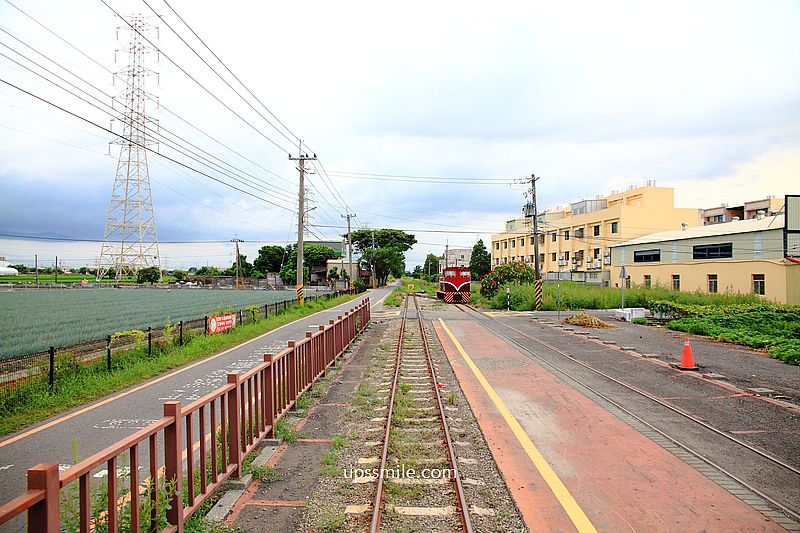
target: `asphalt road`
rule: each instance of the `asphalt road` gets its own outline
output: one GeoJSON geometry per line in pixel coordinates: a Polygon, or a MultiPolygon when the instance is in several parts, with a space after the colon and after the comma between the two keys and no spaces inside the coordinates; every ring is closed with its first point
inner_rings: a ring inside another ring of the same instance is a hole
{"type": "MultiPolygon", "coordinates": [[[[152,379],[143,384],[110,396],[50,419],[5,438],[0,443],[0,502],[4,503],[24,491],[27,468],[40,463],[59,463],[63,469],[74,464],[73,448],[77,449],[79,459],[85,458],[111,445],[163,416],[163,402],[172,400],[187,404],[223,385],[229,372],[243,372],[262,362],[264,353],[277,353],[287,347],[287,341],[304,338],[306,331],[313,330],[356,305],[362,298],[358,298],[339,306],[298,320],[220,354],[195,362],[152,379]],[[75,411],[83,411],[71,417],[75,411]]],[[[391,287],[368,291],[374,309],[390,291],[391,287]]]]}

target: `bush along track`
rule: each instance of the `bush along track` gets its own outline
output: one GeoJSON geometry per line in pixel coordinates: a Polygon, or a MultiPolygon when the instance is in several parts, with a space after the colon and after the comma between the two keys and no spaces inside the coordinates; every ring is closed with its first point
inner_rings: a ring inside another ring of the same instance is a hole
{"type": "Polygon", "coordinates": [[[111,373],[107,370],[105,361],[86,366],[77,364],[65,366],[56,377],[53,388],[48,388],[46,375],[11,390],[0,398],[0,436],[7,434],[77,406],[85,404],[117,391],[143,382],[164,372],[243,343],[278,327],[321,310],[333,307],[358,297],[358,295],[345,295],[330,300],[308,301],[304,307],[294,306],[284,312],[241,325],[226,333],[214,335],[189,337],[181,347],[173,342],[160,347],[154,345],[152,356],[148,356],[147,346],[137,347],[115,357],[111,373]]]}

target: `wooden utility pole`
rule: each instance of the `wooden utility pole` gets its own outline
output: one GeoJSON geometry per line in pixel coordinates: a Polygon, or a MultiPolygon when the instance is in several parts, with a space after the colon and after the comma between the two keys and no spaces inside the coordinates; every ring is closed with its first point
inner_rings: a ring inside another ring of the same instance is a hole
{"type": "Polygon", "coordinates": [[[304,229],[305,207],[305,160],[317,160],[315,155],[311,156],[302,153],[302,142],[301,140],[298,158],[289,156],[289,160],[298,161],[299,179],[298,208],[298,224],[297,247],[297,254],[296,295],[298,304],[304,306],[304,262],[303,247],[304,229]]]}
{"type": "Polygon", "coordinates": [[[239,243],[243,241],[237,237],[236,237],[230,241],[235,242],[235,255],[236,253],[235,262],[236,267],[235,270],[235,278],[236,290],[239,290],[240,286],[240,279],[241,281],[241,287],[244,288],[244,282],[242,274],[240,259],[239,243]]]}
{"type": "Polygon", "coordinates": [[[346,218],[348,227],[347,235],[348,247],[348,257],[349,263],[348,270],[349,280],[349,284],[348,288],[352,288],[353,284],[352,259],[352,250],[351,227],[351,218],[356,217],[356,214],[351,214],[349,213],[345,215],[341,215],[342,218],[346,218]]]}

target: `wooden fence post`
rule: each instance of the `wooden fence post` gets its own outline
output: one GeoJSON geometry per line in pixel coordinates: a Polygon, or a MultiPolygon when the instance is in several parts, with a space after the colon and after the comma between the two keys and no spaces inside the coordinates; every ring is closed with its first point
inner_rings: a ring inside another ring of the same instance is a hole
{"type": "Polygon", "coordinates": [[[268,364],[264,372],[264,389],[263,393],[264,399],[264,414],[265,426],[269,428],[266,434],[267,438],[274,436],[274,402],[273,404],[275,381],[274,383],[273,360],[273,354],[264,354],[264,362],[268,364]]]}
{"type": "Polygon", "coordinates": [[[34,490],[38,489],[46,491],[44,499],[33,506],[28,511],[28,531],[32,532],[53,533],[58,533],[60,529],[59,494],[59,473],[57,464],[39,464],[27,470],[28,490],[34,490]]]}
{"type": "Polygon", "coordinates": [[[230,460],[230,464],[236,464],[236,477],[241,477],[242,451],[241,420],[240,413],[241,396],[240,393],[240,374],[236,373],[227,373],[227,383],[235,386],[228,393],[228,437],[230,460]]]}
{"type": "Polygon", "coordinates": [[[171,423],[164,428],[165,481],[173,490],[170,500],[170,507],[167,511],[167,522],[177,527],[176,531],[182,533],[183,529],[183,480],[181,434],[182,419],[181,414],[181,403],[177,401],[164,402],[163,408],[164,416],[172,419],[171,423]]]}

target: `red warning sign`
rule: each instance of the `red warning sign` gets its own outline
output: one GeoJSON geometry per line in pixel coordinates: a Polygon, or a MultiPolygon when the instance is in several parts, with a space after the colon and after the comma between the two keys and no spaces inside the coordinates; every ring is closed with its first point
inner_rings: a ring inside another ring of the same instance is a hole
{"type": "Polygon", "coordinates": [[[236,321],[235,314],[225,314],[227,315],[211,316],[209,317],[208,328],[208,333],[211,334],[219,333],[233,329],[236,321]]]}

